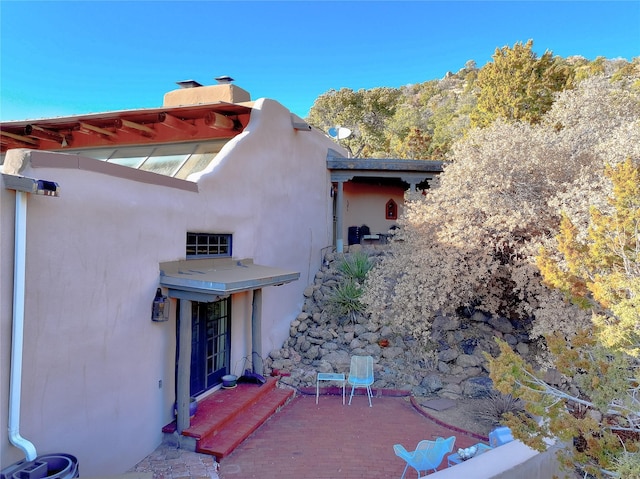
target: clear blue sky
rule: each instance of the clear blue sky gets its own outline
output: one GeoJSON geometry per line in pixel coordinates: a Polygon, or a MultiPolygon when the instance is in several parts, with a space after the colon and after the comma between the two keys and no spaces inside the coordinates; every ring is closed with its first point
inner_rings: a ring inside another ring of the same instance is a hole
{"type": "Polygon", "coordinates": [[[394,87],[441,78],[449,71],[456,72],[472,59],[480,67],[490,60],[495,49],[532,39],[538,56],[548,50],[561,57],[580,55],[591,60],[599,56],[629,60],[640,55],[640,1],[391,1],[282,1],[91,1],[34,1],[0,0],[0,120],[16,120],[162,106],[163,94],[177,87],[175,81],[193,79],[206,85],[215,83],[214,77],[228,74],[255,99],[265,97],[277,100],[299,116],[305,117],[316,98],[331,89],[349,88],[356,90],[385,86],[394,87]]]}

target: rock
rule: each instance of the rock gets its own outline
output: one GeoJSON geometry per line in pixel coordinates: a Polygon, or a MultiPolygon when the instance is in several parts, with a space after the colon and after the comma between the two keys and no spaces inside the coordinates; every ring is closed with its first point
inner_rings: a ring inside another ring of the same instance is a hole
{"type": "Polygon", "coordinates": [[[388,338],[392,336],[393,332],[389,326],[383,326],[380,330],[380,336],[383,338],[388,338]]]}
{"type": "Polygon", "coordinates": [[[493,389],[493,384],[492,379],[482,376],[471,378],[465,381],[464,386],[464,394],[469,397],[476,398],[481,398],[489,396],[493,389]]]}
{"type": "Polygon", "coordinates": [[[457,330],[460,326],[460,321],[457,317],[441,316],[437,316],[432,323],[432,329],[442,331],[453,331],[457,330]]]}
{"type": "Polygon", "coordinates": [[[442,381],[438,375],[432,374],[424,377],[420,384],[421,387],[425,389],[429,393],[435,393],[442,389],[444,385],[442,381]]]}
{"type": "Polygon", "coordinates": [[[391,346],[384,348],[379,348],[379,345],[378,348],[382,350],[382,355],[384,358],[391,359],[396,358],[404,354],[404,352],[402,348],[391,346]]]}
{"type": "Polygon", "coordinates": [[[451,367],[446,363],[442,361],[439,361],[437,367],[438,371],[444,374],[449,374],[451,371],[451,367]]]}
{"type": "Polygon", "coordinates": [[[363,341],[366,341],[370,343],[375,343],[379,340],[379,335],[375,333],[371,332],[366,332],[364,333],[359,335],[358,338],[359,339],[363,341]]]}
{"type": "Polygon", "coordinates": [[[365,346],[365,350],[367,355],[370,355],[376,357],[376,356],[380,356],[382,347],[381,349],[377,344],[373,343],[375,344],[369,344],[365,346]]]}
{"type": "Polygon", "coordinates": [[[470,367],[462,370],[458,375],[462,378],[469,378],[477,376],[479,376],[484,373],[483,372],[483,368],[481,367],[470,367]]]}
{"type": "Polygon", "coordinates": [[[443,351],[441,351],[438,355],[438,359],[441,361],[446,362],[450,362],[455,360],[459,355],[458,351],[454,349],[447,349],[443,351]]]}
{"type": "Polygon", "coordinates": [[[329,341],[325,342],[321,345],[321,349],[327,351],[331,351],[336,350],[338,349],[338,345],[334,342],[329,341]]]}
{"type": "Polygon", "coordinates": [[[461,346],[462,350],[466,355],[473,354],[473,351],[474,352],[478,342],[476,338],[469,338],[461,341],[461,346]]]}
{"type": "Polygon", "coordinates": [[[551,385],[556,386],[561,385],[564,381],[563,377],[561,373],[554,369],[548,369],[544,375],[544,381],[551,385]]]}
{"type": "Polygon", "coordinates": [[[334,371],[333,365],[328,361],[324,360],[317,361],[317,364],[314,364],[315,369],[316,367],[317,372],[328,373],[333,373],[334,371]]]}
{"type": "Polygon", "coordinates": [[[513,332],[514,328],[510,321],[506,318],[502,317],[491,317],[488,321],[489,325],[490,325],[495,329],[503,333],[509,333],[513,332]]]}
{"type": "Polygon", "coordinates": [[[460,366],[464,368],[468,368],[475,367],[481,364],[481,360],[476,356],[471,355],[467,354],[463,354],[458,356],[456,360],[456,365],[460,366]]]}
{"type": "Polygon", "coordinates": [[[317,345],[312,345],[307,351],[303,356],[312,360],[318,358],[319,356],[320,347],[317,345]]]}
{"type": "Polygon", "coordinates": [[[470,318],[472,321],[479,322],[488,322],[489,318],[488,316],[481,312],[477,311],[475,312],[474,312],[470,318]]]}
{"type": "Polygon", "coordinates": [[[451,383],[446,385],[439,391],[439,395],[444,398],[455,399],[462,397],[463,390],[461,386],[456,384],[451,383]]]}
{"type": "Polygon", "coordinates": [[[527,356],[529,353],[529,348],[528,344],[527,344],[520,342],[516,345],[516,351],[522,356],[527,356]]]}
{"type": "Polygon", "coordinates": [[[351,361],[350,356],[346,351],[340,350],[336,350],[324,355],[322,359],[332,364],[337,372],[344,371],[348,370],[351,361]]]}
{"type": "Polygon", "coordinates": [[[269,353],[269,357],[274,360],[276,360],[282,358],[282,349],[275,349],[277,350],[273,350],[269,353]]]}

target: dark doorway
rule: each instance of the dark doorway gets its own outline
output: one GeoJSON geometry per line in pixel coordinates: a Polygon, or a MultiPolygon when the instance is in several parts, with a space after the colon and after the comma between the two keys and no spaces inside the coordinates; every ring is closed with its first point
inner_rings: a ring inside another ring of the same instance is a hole
{"type": "Polygon", "coordinates": [[[227,298],[211,303],[192,302],[192,341],[191,364],[190,395],[195,396],[204,392],[222,382],[222,376],[229,374],[230,349],[231,299],[227,298]]]}

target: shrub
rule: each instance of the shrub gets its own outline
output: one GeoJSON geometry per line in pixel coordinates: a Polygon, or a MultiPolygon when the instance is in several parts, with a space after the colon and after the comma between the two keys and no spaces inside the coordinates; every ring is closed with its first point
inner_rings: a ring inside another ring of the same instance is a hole
{"type": "Polygon", "coordinates": [[[369,256],[365,253],[360,251],[352,254],[339,263],[338,270],[344,274],[348,278],[360,282],[364,281],[368,272],[372,266],[369,256]]]}
{"type": "Polygon", "coordinates": [[[356,315],[366,310],[364,304],[360,301],[363,291],[362,286],[352,279],[349,278],[336,286],[333,291],[328,300],[330,311],[340,317],[346,317],[355,322],[356,315]]]}
{"type": "Polygon", "coordinates": [[[479,418],[492,424],[493,425],[499,425],[503,424],[504,416],[507,414],[517,414],[524,411],[524,407],[523,402],[519,399],[515,398],[510,394],[493,393],[483,400],[478,408],[477,414],[479,418]]]}

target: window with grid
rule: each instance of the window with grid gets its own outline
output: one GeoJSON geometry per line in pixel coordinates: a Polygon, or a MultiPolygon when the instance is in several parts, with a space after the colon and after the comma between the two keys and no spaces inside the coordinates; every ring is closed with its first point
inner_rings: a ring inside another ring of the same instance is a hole
{"type": "Polygon", "coordinates": [[[186,258],[203,257],[230,257],[232,254],[232,234],[193,233],[188,231],[186,241],[186,258]]]}

